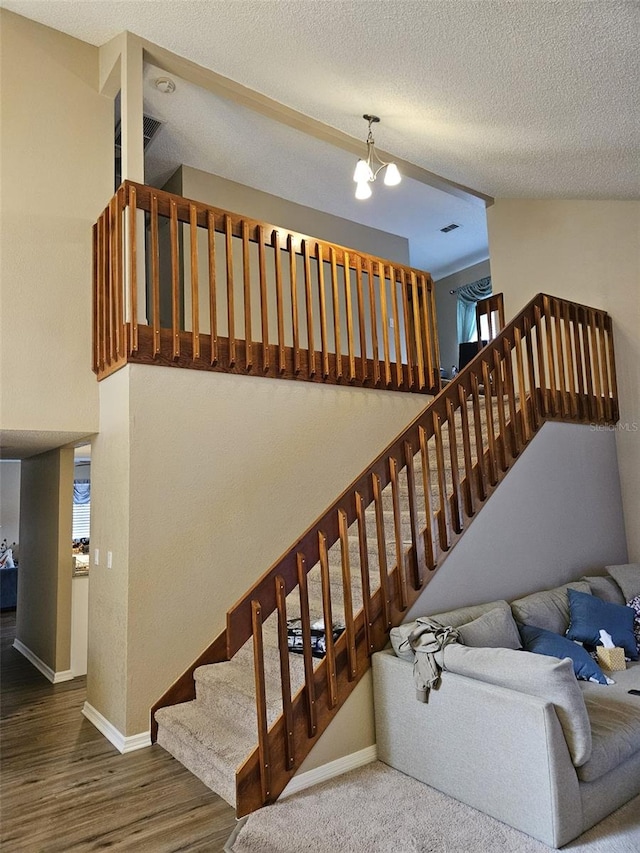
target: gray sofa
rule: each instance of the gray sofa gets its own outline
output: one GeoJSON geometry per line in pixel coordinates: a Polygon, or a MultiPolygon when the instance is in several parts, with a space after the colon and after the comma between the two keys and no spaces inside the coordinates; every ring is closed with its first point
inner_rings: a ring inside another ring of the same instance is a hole
{"type": "Polygon", "coordinates": [[[640,697],[628,694],[630,688],[640,689],[640,662],[627,663],[626,671],[604,672],[616,682],[609,685],[576,680],[572,660],[520,651],[510,637],[503,638],[507,618],[564,634],[570,621],[567,587],[621,605],[640,592],[640,565],[626,567],[609,567],[612,573],[623,579],[624,593],[611,575],[590,578],[512,602],[494,602],[432,616],[438,623],[455,627],[472,642],[447,645],[437,658],[443,669],[438,687],[431,691],[427,704],[417,701],[414,687],[412,653],[406,649],[407,628],[397,629],[391,639],[402,658],[391,649],[373,655],[374,696],[378,757],[387,764],[554,847],[563,846],[640,792],[640,697]],[[479,641],[475,625],[483,625],[484,639],[479,641]],[[486,632],[496,625],[493,639],[486,632]]]}

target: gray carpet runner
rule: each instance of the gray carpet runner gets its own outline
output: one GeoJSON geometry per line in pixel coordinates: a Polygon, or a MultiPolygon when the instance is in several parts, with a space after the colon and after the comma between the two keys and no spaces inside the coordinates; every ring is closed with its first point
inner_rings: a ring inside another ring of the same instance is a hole
{"type": "MultiPolygon", "coordinates": [[[[156,711],[158,725],[158,743],[230,804],[235,806],[235,772],[257,746],[257,733],[252,640],[249,640],[231,661],[201,667],[195,670],[196,700],[156,711]]],[[[279,657],[277,641],[277,616],[274,612],[264,623],[264,651],[268,723],[272,724],[282,712],[279,657]]],[[[344,619],[341,549],[339,541],[329,551],[329,559],[332,613],[335,624],[344,619]]],[[[365,514],[371,593],[379,587],[379,558],[374,509],[372,504],[365,514]]],[[[353,614],[362,608],[358,530],[355,522],[349,529],[349,552],[352,580],[353,614]]],[[[392,493],[389,484],[382,493],[388,570],[396,564],[392,493]]],[[[318,564],[307,573],[311,622],[322,620],[323,614],[320,568],[318,564]]],[[[401,513],[403,547],[405,551],[412,545],[407,481],[404,469],[399,476],[399,501],[401,513]]],[[[420,529],[426,526],[426,508],[423,485],[421,456],[418,452],[414,458],[420,529]]],[[[429,444],[429,466],[432,512],[440,506],[435,451],[432,440],[429,444]]],[[[292,697],[304,683],[303,656],[291,653],[290,658],[292,697]]],[[[451,463],[447,423],[442,429],[447,495],[452,493],[451,463]]],[[[299,617],[299,593],[297,587],[287,598],[288,619],[299,617]]],[[[464,469],[459,412],[456,424],[459,471],[464,469]]],[[[474,464],[477,459],[473,427],[473,414],[470,406],[471,453],[474,464]]],[[[484,435],[486,418],[483,398],[481,409],[481,420],[484,435]]],[[[494,411],[498,404],[494,398],[494,411]]]]}

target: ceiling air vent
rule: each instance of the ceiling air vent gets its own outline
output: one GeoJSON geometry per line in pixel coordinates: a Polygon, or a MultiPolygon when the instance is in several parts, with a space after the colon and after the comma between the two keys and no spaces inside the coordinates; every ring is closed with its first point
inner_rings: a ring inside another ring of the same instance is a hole
{"type": "MultiPolygon", "coordinates": [[[[156,119],[146,115],[143,115],[143,146],[145,151],[161,126],[162,122],[156,119]]],[[[115,130],[115,145],[117,150],[119,150],[121,146],[121,123],[118,119],[115,130]]]]}
{"type": "Polygon", "coordinates": [[[460,227],[458,224],[454,223],[450,223],[450,224],[440,229],[441,233],[448,233],[460,227]]]}

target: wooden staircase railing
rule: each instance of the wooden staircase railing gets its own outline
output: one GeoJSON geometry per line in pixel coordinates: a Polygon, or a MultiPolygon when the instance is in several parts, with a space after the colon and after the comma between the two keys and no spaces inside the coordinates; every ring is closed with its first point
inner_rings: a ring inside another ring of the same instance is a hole
{"type": "Polygon", "coordinates": [[[435,394],[441,386],[433,282],[428,273],[128,181],[122,184],[94,227],[94,271],[93,368],[100,380],[129,362],[153,364],[435,394]]]}
{"type": "MultiPolygon", "coordinates": [[[[399,623],[484,504],[546,419],[583,423],[614,423],[619,419],[611,321],[607,313],[540,293],[496,336],[334,502],[228,612],[225,630],[155,705],[154,709],[194,698],[193,672],[197,665],[231,659],[251,637],[254,651],[258,731],[256,748],[237,772],[237,812],[240,816],[276,799],[369,666],[370,654],[386,645],[389,627],[399,623]],[[332,605],[327,553],[336,542],[341,548],[345,630],[334,643],[328,631],[326,656],[315,666],[311,653],[307,576],[312,567],[320,564],[325,624],[331,624],[332,605]],[[267,725],[262,625],[273,612],[277,613],[283,713],[269,729],[267,725]],[[293,592],[299,602],[304,646],[304,686],[291,696],[286,628],[287,596],[293,592]],[[406,487],[410,525],[410,546],[403,542],[400,494],[400,482],[406,487]],[[350,591],[355,577],[362,592],[363,608],[354,614],[350,591]],[[376,540],[379,579],[374,582],[370,564],[370,540],[376,540]],[[347,535],[353,524],[360,544],[357,558],[349,551],[347,535]],[[393,542],[387,544],[384,514],[393,513],[393,542]],[[389,544],[396,563],[388,561],[389,544]]],[[[152,737],[157,733],[152,715],[152,737]]]]}

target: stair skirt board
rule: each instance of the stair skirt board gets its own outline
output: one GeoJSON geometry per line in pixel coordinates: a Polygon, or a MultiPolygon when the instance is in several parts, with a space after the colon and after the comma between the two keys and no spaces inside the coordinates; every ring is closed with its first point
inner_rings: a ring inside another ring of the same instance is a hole
{"type": "Polygon", "coordinates": [[[53,684],[59,683],[72,680],[74,677],[72,670],[60,671],[56,672],[46,664],[30,649],[18,639],[14,639],[13,647],[20,653],[43,675],[53,684]]]}
{"type": "Polygon", "coordinates": [[[83,716],[92,723],[105,738],[110,741],[115,748],[122,754],[134,751],[151,746],[151,740],[150,731],[142,732],[135,735],[125,736],[97,710],[87,702],[85,702],[82,711],[83,716]]]}
{"type": "Polygon", "coordinates": [[[377,760],[377,745],[373,744],[358,751],[347,755],[305,772],[299,773],[292,778],[280,796],[280,799],[287,797],[355,769],[377,760]]]}

